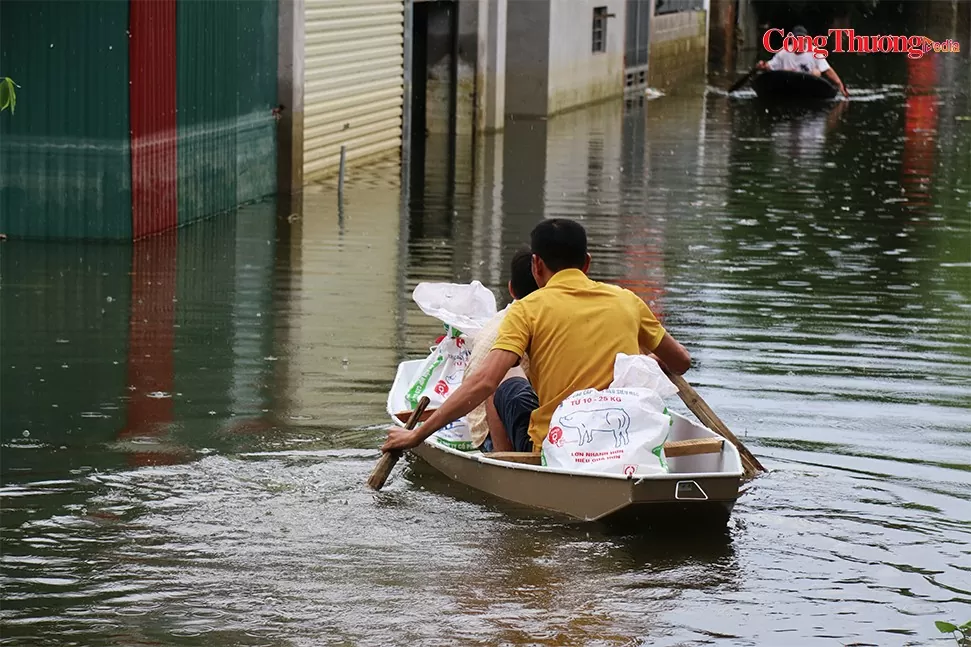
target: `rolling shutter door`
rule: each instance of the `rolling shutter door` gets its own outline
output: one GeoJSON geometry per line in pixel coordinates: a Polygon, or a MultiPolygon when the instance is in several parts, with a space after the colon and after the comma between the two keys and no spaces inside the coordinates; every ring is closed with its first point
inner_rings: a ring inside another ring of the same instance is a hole
{"type": "Polygon", "coordinates": [[[338,167],[341,145],[347,148],[347,160],[353,160],[400,151],[402,124],[403,94],[403,58],[404,0],[305,0],[304,142],[304,178],[309,181],[338,167]]]}

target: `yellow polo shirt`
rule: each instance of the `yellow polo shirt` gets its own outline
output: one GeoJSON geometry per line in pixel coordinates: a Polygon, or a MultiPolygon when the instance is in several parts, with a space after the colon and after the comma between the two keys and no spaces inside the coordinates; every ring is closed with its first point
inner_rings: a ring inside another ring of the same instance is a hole
{"type": "Polygon", "coordinates": [[[540,406],[531,414],[529,432],[535,452],[539,452],[547,434],[553,412],[562,401],[575,391],[588,388],[605,389],[612,382],[615,358],[618,353],[639,355],[642,348],[653,352],[666,332],[644,301],[629,290],[590,280],[580,269],[567,269],[556,273],[544,287],[511,304],[492,348],[529,356],[531,376],[540,406]]]}

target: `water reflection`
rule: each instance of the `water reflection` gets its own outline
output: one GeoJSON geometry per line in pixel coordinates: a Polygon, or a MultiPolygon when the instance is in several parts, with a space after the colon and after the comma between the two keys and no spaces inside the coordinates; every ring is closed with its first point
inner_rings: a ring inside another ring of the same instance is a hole
{"type": "Polygon", "coordinates": [[[398,358],[400,304],[398,285],[400,270],[400,190],[397,167],[389,167],[368,176],[349,177],[345,189],[342,220],[338,218],[336,194],[319,186],[309,187],[287,224],[289,267],[278,267],[278,280],[286,280],[285,290],[278,294],[274,304],[275,329],[280,335],[272,350],[280,369],[274,390],[279,423],[322,438],[322,431],[337,431],[376,422],[373,414],[382,401],[381,388],[394,371],[398,358]]]}
{"type": "Polygon", "coordinates": [[[906,200],[916,208],[926,207],[930,205],[929,190],[935,166],[935,156],[938,115],[938,98],[935,92],[937,84],[937,66],[941,60],[937,57],[928,57],[908,60],[908,97],[906,101],[905,126],[905,134],[901,184],[904,186],[906,200]]]}
{"type": "Polygon", "coordinates": [[[448,142],[428,141],[420,173],[391,164],[368,170],[351,167],[340,206],[335,183],[318,184],[287,202],[262,204],[132,246],[7,243],[2,247],[2,444],[4,644],[346,644],[428,643],[541,644],[792,644],[817,640],[896,645],[929,639],[936,619],[958,619],[971,598],[965,565],[971,555],[969,397],[969,131],[953,118],[969,111],[966,67],[937,58],[933,69],[901,64],[896,77],[838,111],[767,115],[755,101],[705,93],[608,103],[545,121],[511,121],[500,135],[448,142]],[[580,218],[589,229],[596,277],[627,286],[645,298],[697,360],[691,376],[715,410],[774,470],[741,499],[727,535],[692,539],[616,535],[551,519],[486,498],[413,463],[376,496],[362,488],[383,431],[385,393],[400,359],[424,355],[441,329],[409,299],[414,285],[424,280],[484,281],[504,303],[508,260],[541,217],[580,218]]]}
{"type": "Polygon", "coordinates": [[[127,382],[129,391],[125,425],[118,435],[119,442],[131,443],[128,458],[133,465],[151,464],[158,461],[171,462],[188,458],[186,451],[175,447],[160,448],[157,439],[168,437],[174,418],[175,375],[174,354],[178,237],[175,231],[134,244],[132,252],[131,283],[131,304],[129,318],[127,382]]]}

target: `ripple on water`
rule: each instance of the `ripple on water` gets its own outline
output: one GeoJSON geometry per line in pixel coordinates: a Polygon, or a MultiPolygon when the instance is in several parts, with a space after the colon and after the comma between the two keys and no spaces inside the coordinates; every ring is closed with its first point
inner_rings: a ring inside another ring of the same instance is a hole
{"type": "Polygon", "coordinates": [[[124,246],[4,247],[2,288],[5,345],[2,513],[3,644],[422,645],[482,644],[631,645],[922,644],[937,636],[933,620],[958,620],[971,603],[969,382],[967,177],[959,172],[969,135],[944,114],[967,104],[963,94],[937,106],[936,132],[904,97],[904,85],[853,85],[849,109],[790,113],[767,112],[744,96],[665,96],[642,106],[609,103],[541,122],[512,122],[502,139],[476,138],[482,154],[446,162],[447,142],[430,132],[423,175],[412,168],[410,204],[402,210],[398,165],[351,169],[340,210],[333,179],[313,184],[283,224],[265,204],[180,231],[176,269],[159,267],[153,281],[165,297],[147,324],[172,318],[171,331],[142,330],[131,316],[131,251],[124,246]],[[386,423],[385,395],[398,360],[425,355],[442,328],[409,301],[417,282],[482,280],[505,303],[506,263],[537,221],[552,214],[581,218],[588,230],[594,277],[627,286],[646,300],[696,360],[689,377],[720,416],[772,468],[740,500],[727,534],[711,537],[634,537],[568,524],[486,499],[410,463],[377,495],[363,487],[386,423]],[[20,285],[51,286],[37,295],[20,285]]]}

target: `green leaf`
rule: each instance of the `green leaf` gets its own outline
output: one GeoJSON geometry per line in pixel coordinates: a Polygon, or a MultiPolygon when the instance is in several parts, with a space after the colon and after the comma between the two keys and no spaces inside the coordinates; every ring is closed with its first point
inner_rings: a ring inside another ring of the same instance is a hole
{"type": "Polygon", "coordinates": [[[936,621],[935,625],[941,633],[952,633],[959,630],[956,625],[946,622],[940,621],[936,621]]]}
{"type": "Polygon", "coordinates": [[[964,630],[971,630],[971,620],[969,620],[969,621],[960,626],[959,629],[963,631],[964,630]]]}
{"type": "Polygon", "coordinates": [[[0,111],[10,108],[12,115],[15,111],[16,101],[16,93],[15,88],[19,86],[8,77],[3,77],[0,81],[0,111]]]}

